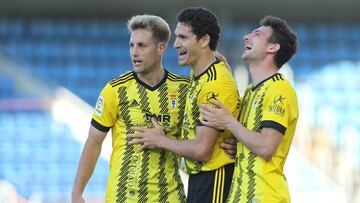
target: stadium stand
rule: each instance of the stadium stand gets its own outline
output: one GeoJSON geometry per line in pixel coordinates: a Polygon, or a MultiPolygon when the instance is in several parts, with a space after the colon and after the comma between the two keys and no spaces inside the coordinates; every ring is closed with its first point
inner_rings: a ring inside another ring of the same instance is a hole
{"type": "MultiPolygon", "coordinates": [[[[294,83],[299,92],[303,90],[303,84],[307,84],[314,97],[306,93],[298,101],[312,104],[311,112],[303,113],[311,116],[303,118],[307,126],[311,128],[311,135],[306,135],[301,126],[294,145],[299,145],[305,137],[310,137],[309,147],[301,152],[311,163],[316,165],[328,176],[334,177],[331,181],[346,189],[348,202],[356,202],[360,197],[360,182],[359,178],[342,178],[343,173],[354,173],[354,177],[360,177],[360,123],[358,118],[360,109],[360,24],[347,25],[339,24],[299,24],[293,25],[300,38],[300,50],[289,63],[294,73],[294,83]],[[351,161],[344,162],[344,157],[353,157],[351,161]],[[308,98],[314,101],[301,101],[308,98]],[[330,157],[324,152],[333,153],[330,157]],[[350,145],[356,141],[358,145],[350,145]],[[343,163],[347,167],[339,167],[343,163]]],[[[39,19],[27,20],[20,18],[2,18],[0,20],[0,54],[21,67],[21,71],[29,73],[51,88],[65,87],[93,106],[102,87],[109,80],[132,68],[129,58],[128,37],[124,22],[110,20],[86,19],[39,19]]],[[[0,179],[4,179],[14,185],[20,195],[27,199],[40,197],[45,202],[68,202],[76,167],[82,145],[75,139],[71,128],[68,124],[55,119],[48,108],[39,108],[39,104],[54,99],[54,95],[35,97],[19,85],[10,74],[1,71],[0,65],[0,139],[0,179]],[[31,103],[28,108],[16,106],[16,102],[31,103]]],[[[231,64],[241,64],[240,53],[242,49],[242,36],[251,31],[255,25],[247,22],[236,26],[224,26],[220,50],[227,56],[231,64]]],[[[108,161],[101,159],[88,187],[86,194],[95,199],[101,199],[105,190],[108,161]]],[[[177,64],[177,55],[171,44],[165,58],[165,66],[171,71],[181,75],[188,75],[189,68],[179,68],[177,64]]]]}

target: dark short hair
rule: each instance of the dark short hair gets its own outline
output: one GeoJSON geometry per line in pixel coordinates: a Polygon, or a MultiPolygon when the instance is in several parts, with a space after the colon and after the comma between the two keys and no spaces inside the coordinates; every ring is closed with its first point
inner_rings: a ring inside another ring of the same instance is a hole
{"type": "Polygon", "coordinates": [[[278,68],[281,68],[296,52],[298,48],[298,38],[295,32],[287,25],[286,21],[280,18],[272,16],[266,16],[259,22],[263,26],[270,26],[272,29],[272,35],[268,38],[268,42],[272,43],[276,43],[280,44],[280,50],[275,54],[274,59],[275,63],[278,68]]]}
{"type": "Polygon", "coordinates": [[[199,39],[205,35],[208,34],[210,37],[210,41],[209,45],[211,50],[215,51],[220,37],[220,25],[219,25],[217,16],[211,11],[205,8],[199,7],[188,7],[190,8],[183,9],[177,16],[178,22],[186,24],[190,26],[192,31],[197,37],[197,39],[199,39]]]}

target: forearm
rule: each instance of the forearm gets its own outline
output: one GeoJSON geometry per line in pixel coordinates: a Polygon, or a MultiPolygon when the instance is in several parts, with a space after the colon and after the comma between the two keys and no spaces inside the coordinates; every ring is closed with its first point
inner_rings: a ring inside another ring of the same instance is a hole
{"type": "Polygon", "coordinates": [[[82,195],[82,194],[87,183],[93,173],[97,161],[101,151],[101,143],[97,143],[93,141],[89,140],[87,140],[84,147],[79,163],[75,181],[72,193],[73,196],[77,196],[82,195]]]}
{"type": "Polygon", "coordinates": [[[248,148],[254,153],[263,158],[264,159],[269,159],[268,154],[269,156],[269,151],[270,149],[266,139],[262,136],[261,137],[261,133],[256,132],[248,130],[248,129],[241,124],[235,119],[233,119],[227,124],[227,129],[233,134],[235,138],[248,148]]]}
{"type": "Polygon", "coordinates": [[[160,142],[158,147],[172,152],[178,155],[192,160],[201,161],[207,161],[209,160],[211,156],[211,152],[208,152],[201,144],[196,142],[196,140],[177,140],[167,137],[161,142],[160,142]]]}

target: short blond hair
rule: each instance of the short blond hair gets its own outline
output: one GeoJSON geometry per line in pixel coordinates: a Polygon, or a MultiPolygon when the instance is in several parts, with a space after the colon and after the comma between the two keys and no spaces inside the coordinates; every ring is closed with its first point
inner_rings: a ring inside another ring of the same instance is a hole
{"type": "Polygon", "coordinates": [[[153,36],[154,39],[158,42],[163,42],[168,43],[170,39],[171,32],[168,23],[162,18],[158,16],[145,14],[143,15],[138,15],[134,16],[128,21],[127,26],[130,33],[135,30],[138,29],[147,29],[152,32],[153,36]]]}

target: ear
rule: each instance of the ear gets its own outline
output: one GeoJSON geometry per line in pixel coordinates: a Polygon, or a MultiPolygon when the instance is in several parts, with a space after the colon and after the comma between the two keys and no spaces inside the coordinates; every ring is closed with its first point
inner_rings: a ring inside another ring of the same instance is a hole
{"type": "Polygon", "coordinates": [[[164,55],[166,51],[167,45],[165,42],[162,42],[158,43],[158,47],[157,50],[159,55],[163,56],[164,55]]]}
{"type": "Polygon", "coordinates": [[[206,34],[200,38],[201,46],[201,48],[203,48],[209,45],[210,43],[210,36],[207,34],[206,34]]]}
{"type": "Polygon", "coordinates": [[[273,43],[272,45],[271,43],[267,50],[268,52],[269,53],[274,54],[279,51],[280,47],[280,44],[278,43],[273,43]]]}

